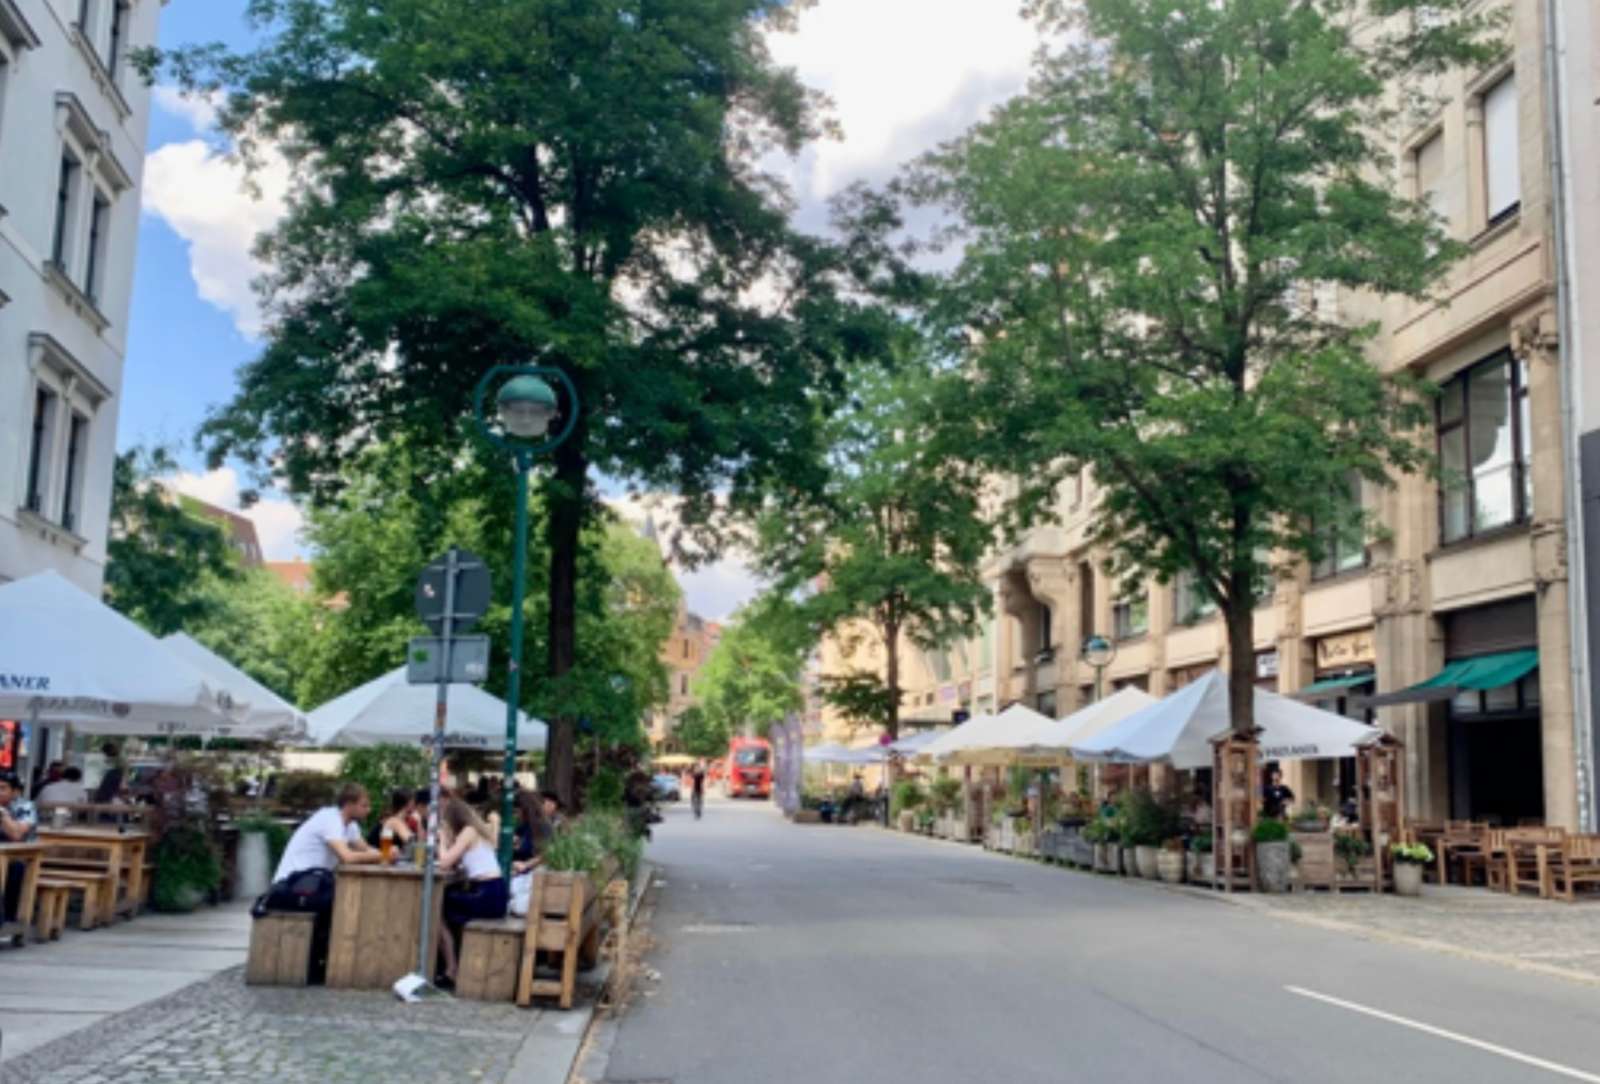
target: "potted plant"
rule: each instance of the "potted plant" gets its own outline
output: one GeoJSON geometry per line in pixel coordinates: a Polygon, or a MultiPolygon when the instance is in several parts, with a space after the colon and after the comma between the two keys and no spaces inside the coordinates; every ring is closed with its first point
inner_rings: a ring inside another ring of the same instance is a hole
{"type": "Polygon", "coordinates": [[[184,913],[192,911],[220,887],[222,880],[221,859],[200,818],[188,818],[168,823],[154,849],[155,876],[151,896],[151,905],[156,911],[184,913]]]}
{"type": "Polygon", "coordinates": [[[253,899],[267,892],[270,886],[273,872],[290,835],[287,827],[260,809],[252,809],[234,821],[239,833],[235,878],[235,895],[240,898],[253,899]]]}
{"type": "Polygon", "coordinates": [[[916,823],[916,812],[924,803],[926,797],[920,783],[912,778],[895,783],[890,800],[900,830],[908,833],[914,830],[916,823]]]}
{"type": "Polygon", "coordinates": [[[1167,807],[1149,789],[1139,788],[1127,792],[1121,807],[1124,827],[1124,843],[1134,846],[1139,876],[1152,880],[1160,878],[1157,848],[1167,838],[1177,834],[1178,826],[1176,811],[1167,807]]]}
{"type": "Polygon", "coordinates": [[[1390,853],[1393,863],[1394,884],[1396,893],[1402,896],[1420,896],[1423,870],[1434,861],[1435,856],[1429,847],[1424,843],[1400,844],[1391,845],[1390,853]]]}
{"type": "Polygon", "coordinates": [[[1309,833],[1327,831],[1331,814],[1327,807],[1307,801],[1291,819],[1291,831],[1309,833]]]}
{"type": "Polygon", "coordinates": [[[1158,872],[1162,881],[1171,884],[1182,884],[1185,878],[1185,856],[1182,840],[1174,835],[1163,841],[1157,855],[1158,872]]]}
{"type": "Polygon", "coordinates": [[[1363,859],[1372,854],[1372,846],[1359,831],[1341,831],[1334,833],[1334,849],[1336,857],[1344,867],[1347,878],[1353,880],[1358,879],[1361,872],[1360,867],[1363,859]]]}
{"type": "Polygon", "coordinates": [[[1291,873],[1292,859],[1288,823],[1276,818],[1261,818],[1256,823],[1251,835],[1255,846],[1256,869],[1259,886],[1262,891],[1270,893],[1283,893],[1288,891],[1291,873]]]}
{"type": "Polygon", "coordinates": [[[1203,883],[1209,884],[1213,882],[1215,877],[1214,839],[1209,826],[1203,826],[1205,830],[1193,837],[1190,842],[1191,852],[1197,857],[1197,868],[1196,879],[1203,883]]]}

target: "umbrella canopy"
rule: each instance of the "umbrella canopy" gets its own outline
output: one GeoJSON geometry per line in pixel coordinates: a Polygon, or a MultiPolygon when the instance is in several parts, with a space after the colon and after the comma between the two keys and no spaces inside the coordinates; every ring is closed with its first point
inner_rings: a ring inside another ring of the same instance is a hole
{"type": "Polygon", "coordinates": [[[696,763],[696,758],[683,754],[668,754],[650,758],[652,766],[659,768],[676,768],[689,767],[696,763]]]}
{"type": "Polygon", "coordinates": [[[124,616],[51,570],[0,587],[0,717],[71,723],[77,732],[101,735],[146,735],[211,732],[237,723],[247,705],[124,616]]]}
{"type": "Polygon", "coordinates": [[[235,725],[217,727],[216,736],[258,740],[291,741],[304,739],[306,735],[306,719],[299,710],[226,660],[181,631],[159,641],[169,650],[204,674],[213,685],[228,692],[234,700],[248,705],[235,725]]]}
{"type": "MultiPolygon", "coordinates": [[[[388,744],[417,744],[433,732],[437,686],[409,684],[406,667],[399,668],[327,702],[310,713],[307,720],[310,736],[318,745],[344,748],[388,744]]],[[[507,703],[472,685],[451,684],[447,696],[448,712],[445,745],[450,748],[496,748],[504,745],[507,703]]],[[[546,724],[523,713],[519,714],[518,747],[524,751],[544,748],[547,737],[546,724]]]]}
{"type": "Polygon", "coordinates": [[[1019,737],[1053,722],[1046,716],[1019,703],[1011,705],[996,715],[977,716],[946,734],[923,749],[921,753],[935,760],[960,762],[1003,761],[1010,759],[1019,737]]]}
{"type": "MultiPolygon", "coordinates": [[[[1212,764],[1211,740],[1230,728],[1227,678],[1215,669],[1192,684],[1084,740],[1072,742],[1071,753],[1081,759],[1133,763],[1168,760],[1179,770],[1206,767],[1212,764]]],[[[1378,737],[1380,730],[1286,697],[1256,689],[1254,693],[1254,711],[1263,760],[1325,759],[1353,756],[1358,746],[1378,737]]]]}
{"type": "Polygon", "coordinates": [[[922,754],[926,748],[944,736],[949,730],[929,730],[920,732],[898,740],[890,744],[887,748],[891,753],[904,757],[915,757],[922,754]]]}
{"type": "Polygon", "coordinates": [[[850,748],[834,743],[825,743],[807,748],[803,755],[805,762],[817,764],[833,764],[862,765],[879,763],[885,758],[881,747],[850,748]]]}
{"type": "Polygon", "coordinates": [[[1023,759],[1061,759],[1069,756],[1072,743],[1084,741],[1120,722],[1135,713],[1157,703],[1157,699],[1131,685],[1060,720],[1047,720],[1032,728],[1025,729],[1012,736],[1008,747],[1023,759]]]}

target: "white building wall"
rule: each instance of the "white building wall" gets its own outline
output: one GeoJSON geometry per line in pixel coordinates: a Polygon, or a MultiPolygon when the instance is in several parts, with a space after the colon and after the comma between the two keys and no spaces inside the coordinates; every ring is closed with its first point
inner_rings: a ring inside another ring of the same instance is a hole
{"type": "Polygon", "coordinates": [[[162,0],[0,0],[0,356],[0,582],[53,568],[95,594],[103,582],[112,473],[139,215],[139,189],[150,108],[150,92],[126,60],[129,51],[155,43],[162,0]],[[55,417],[36,483],[32,484],[36,394],[41,386],[55,396],[55,417]],[[58,191],[64,154],[76,162],[57,252],[58,191]],[[83,418],[77,477],[67,479],[71,413],[83,418]],[[97,226],[94,206],[97,198],[107,205],[97,226]]]}

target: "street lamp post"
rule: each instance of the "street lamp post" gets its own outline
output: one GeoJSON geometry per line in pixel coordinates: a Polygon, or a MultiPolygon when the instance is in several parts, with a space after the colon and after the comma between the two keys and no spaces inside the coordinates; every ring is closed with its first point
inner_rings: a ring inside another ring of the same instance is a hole
{"type": "Polygon", "coordinates": [[[502,804],[498,856],[502,869],[509,875],[515,836],[514,799],[523,632],[528,514],[528,475],[535,457],[555,448],[571,435],[578,415],[577,389],[562,370],[553,367],[500,365],[489,370],[477,385],[474,402],[475,418],[486,440],[512,455],[516,478],[515,542],[507,698],[506,741],[503,768],[502,804]],[[564,419],[552,380],[565,389],[570,404],[564,419]],[[484,411],[491,387],[498,384],[494,398],[497,426],[484,411]],[[560,418],[562,426],[552,435],[551,426],[560,418]]]}
{"type": "Polygon", "coordinates": [[[1116,645],[1113,641],[1099,634],[1092,634],[1084,641],[1080,655],[1095,671],[1095,701],[1099,702],[1103,697],[1103,676],[1105,668],[1109,666],[1116,656],[1116,645]]]}

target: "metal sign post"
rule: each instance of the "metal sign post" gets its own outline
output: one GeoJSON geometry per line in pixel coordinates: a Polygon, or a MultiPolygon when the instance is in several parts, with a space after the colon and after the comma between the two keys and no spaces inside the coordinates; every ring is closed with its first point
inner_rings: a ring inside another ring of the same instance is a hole
{"type": "Polygon", "coordinates": [[[436,702],[433,733],[429,742],[430,801],[425,854],[419,948],[419,974],[431,980],[431,965],[433,961],[433,931],[431,925],[440,807],[440,772],[442,747],[447,724],[449,683],[458,551],[453,547],[446,555],[446,573],[443,586],[443,613],[440,625],[444,662],[436,688],[436,702]]]}

